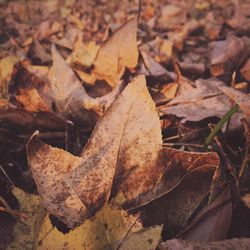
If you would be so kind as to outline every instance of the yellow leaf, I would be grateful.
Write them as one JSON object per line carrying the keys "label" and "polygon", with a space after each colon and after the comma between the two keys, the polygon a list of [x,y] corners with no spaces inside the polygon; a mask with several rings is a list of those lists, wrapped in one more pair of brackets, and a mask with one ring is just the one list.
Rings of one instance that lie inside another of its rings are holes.
{"label": "yellow leaf", "polygon": [[44,222],[41,228],[37,243],[37,250],[48,249],[59,250],[63,249],[67,250],[78,249],[98,250],[109,249],[115,249],[123,240],[127,234],[128,231],[134,232],[139,230],[142,228],[140,223],[137,221],[137,217],[127,214],[124,210],[113,209],[107,205],[106,205],[96,214],[94,218],[90,220],[86,220],[82,225],[69,232],[70,233],[65,234],[57,230],[57,228],[53,227],[48,216],[46,217]]}

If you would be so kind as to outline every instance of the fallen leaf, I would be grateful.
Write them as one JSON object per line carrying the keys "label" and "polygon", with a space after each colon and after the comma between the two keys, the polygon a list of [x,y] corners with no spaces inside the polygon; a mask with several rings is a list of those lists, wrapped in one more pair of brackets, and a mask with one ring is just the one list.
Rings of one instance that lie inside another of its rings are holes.
{"label": "fallen leaf", "polygon": [[137,221],[137,217],[127,214],[124,210],[113,209],[106,205],[97,213],[94,218],[90,220],[86,220],[83,224],[66,234],[58,231],[56,227],[53,227],[50,221],[49,217],[46,217],[42,225],[37,242],[36,249],[53,249],[57,250],[62,249],[91,249],[95,250],[110,249],[115,249],[120,243],[129,231],[133,232],[141,229],[142,228],[141,224]]}
{"label": "fallen leaf", "polygon": [[143,73],[147,76],[150,76],[156,79],[159,78],[163,81],[170,82],[168,81],[172,81],[176,79],[176,74],[172,72],[168,71],[162,66],[158,63],[145,52],[144,53],[143,49],[140,49],[140,53],[142,57],[143,61],[143,66],[144,64],[145,70],[141,73]]}
{"label": "fallen leaf", "polygon": [[91,97],[87,93],[81,83],[76,76],[70,67],[66,63],[61,56],[54,46],[52,46],[52,58],[53,64],[50,71],[50,85],[57,110],[55,111],[67,118],[76,121],[91,124],[95,124],[99,116],[94,112],[96,111],[90,110],[95,108]]}
{"label": "fallen leaf", "polygon": [[232,210],[231,194],[229,186],[226,186],[224,190],[217,196],[215,200],[206,207],[191,223],[184,232],[183,232],[177,237],[182,239],[191,241],[208,242],[213,241],[224,240],[228,231],[231,222]]}
{"label": "fallen leaf", "polygon": [[118,84],[120,79],[126,68],[130,69],[134,69],[137,65],[138,59],[138,53],[136,36],[137,34],[137,21],[135,17],[127,22],[122,26],[101,46],[93,63],[94,68],[92,72],[96,78],[100,80],[104,80],[113,88]]}
{"label": "fallen leaf", "polygon": [[40,43],[38,40],[34,39],[31,45],[27,54],[28,58],[31,59],[32,64],[35,65],[49,65],[51,62],[51,57],[45,49]]}
{"label": "fallen leaf", "polygon": [[19,60],[17,57],[13,56],[9,56],[0,60],[0,97],[7,97],[8,89],[8,82],[10,79],[11,75],[13,72],[14,66]]}
{"label": "fallen leaf", "polygon": [[13,229],[12,236],[12,240],[6,249],[20,249],[18,248],[27,249],[34,249],[34,244],[38,236],[39,230],[43,220],[45,216],[45,212],[42,206],[41,201],[39,196],[27,193],[20,189],[15,187],[12,191],[15,196],[18,200],[19,204],[19,210],[26,213],[28,219],[21,221],[17,221]]}
{"label": "fallen leaf", "polygon": [[208,117],[222,117],[231,108],[229,100],[218,88],[218,87],[223,85],[224,83],[216,79],[211,79],[206,80],[200,79],[195,81],[196,88],[194,88],[178,96],[171,101],[165,105],[160,106],[158,109],[161,115],[168,114],[172,114],[182,118],[182,122],[191,121],[199,121]]}
{"label": "fallen leaf", "polygon": [[220,86],[219,88],[229,97],[234,101],[240,106],[240,108],[243,112],[247,118],[250,118],[250,96],[232,88],[225,86]]}
{"label": "fallen leaf", "polygon": [[185,227],[190,217],[202,201],[209,193],[214,173],[219,164],[219,159],[217,153],[201,153],[185,152],[169,148],[164,148],[162,152],[162,162],[165,166],[166,171],[158,180],[155,188],[144,195],[139,196],[140,202],[141,205],[145,205],[142,209],[142,219],[146,227],[147,226],[164,223],[166,227],[177,232]]}
{"label": "fallen leaf", "polygon": [[250,59],[248,59],[243,66],[240,71],[241,75],[248,81],[250,81]]}
{"label": "fallen leaf", "polygon": [[213,76],[226,75],[231,75],[233,71],[237,69],[242,65],[249,55],[250,51],[249,48],[250,44],[250,40],[249,39],[244,37],[242,38],[232,36],[228,36],[226,40],[220,41],[216,41],[211,43],[212,51],[210,61],[210,67],[211,73]]}
{"label": "fallen leaf", "polygon": [[156,249],[156,248],[158,244],[161,239],[161,236],[162,226],[153,226],[153,227],[141,229],[140,231],[132,233],[129,234],[121,244],[120,243],[119,249],[124,250],[128,250],[126,249],[133,250],[145,250]]}
{"label": "fallen leaf", "polygon": [[162,29],[168,29],[173,30],[180,27],[186,21],[187,17],[187,13],[185,10],[185,9],[173,4],[168,4],[161,8],[161,14],[159,19],[158,20],[158,26]]}
{"label": "fallen leaf", "polygon": [[[40,194],[46,207],[50,213],[54,214],[64,221],[68,226],[72,227],[81,223],[86,217],[90,216],[104,204],[109,198],[113,184],[112,197],[121,192],[127,201],[134,199],[141,193],[154,186],[158,177],[163,171],[161,167],[157,166],[158,156],[162,143],[160,126],[160,122],[153,102],[147,90],[144,76],[138,76],[134,81],[129,84],[118,98],[113,103],[98,123],[89,142],[83,151],[81,157],[76,157],[62,150],[48,146],[40,141],[34,136],[27,145],[28,159]],[[143,122],[148,119],[147,123]]]}
{"label": "fallen leaf", "polygon": [[173,99],[176,95],[178,87],[178,84],[176,83],[169,83],[171,84],[166,84],[161,91],[164,95],[165,97],[169,99]]}
{"label": "fallen leaf", "polygon": [[247,194],[243,196],[242,195],[241,199],[248,208],[250,208],[250,194]]}
{"label": "fallen leaf", "polygon": [[30,131],[34,131],[35,129],[53,131],[57,130],[61,131],[65,131],[67,127],[67,122],[63,119],[50,112],[44,112],[32,113],[24,110],[18,109],[11,107],[5,105],[5,106],[1,107],[0,110],[0,120],[2,127],[6,127],[7,128],[11,127]]}
{"label": "fallen leaf", "polygon": [[249,249],[250,241],[250,239],[246,238],[242,238],[238,239],[233,239],[221,241],[219,241],[208,243],[203,243],[191,241],[186,241],[177,239],[173,239],[162,243],[158,246],[159,250],[173,250],[177,249],[188,250],[200,250],[204,249],[209,250],[229,250],[234,249],[245,250]]}
{"label": "fallen leaf", "polygon": [[95,43],[96,42],[83,43],[81,38],[77,37],[77,39],[74,45],[73,51],[69,58],[67,60],[71,65],[78,64],[84,67],[88,67],[87,68],[91,66],[97,54],[98,50],[100,46]]}
{"label": "fallen leaf", "polygon": [[32,112],[37,112],[42,111],[49,112],[50,110],[50,109],[46,103],[42,100],[38,92],[35,88],[31,88],[33,89],[19,89],[19,95],[16,95],[16,99],[18,103],[19,103],[23,106],[25,110]]}

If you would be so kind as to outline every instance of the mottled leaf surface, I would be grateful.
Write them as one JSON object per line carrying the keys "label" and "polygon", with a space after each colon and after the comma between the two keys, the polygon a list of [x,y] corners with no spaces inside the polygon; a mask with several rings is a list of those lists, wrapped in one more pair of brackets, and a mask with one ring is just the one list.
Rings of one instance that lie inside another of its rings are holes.
{"label": "mottled leaf surface", "polygon": [[161,148],[162,142],[160,128],[160,123],[155,106],[147,90],[144,76],[137,76],[125,89],[122,93],[107,111],[98,123],[88,143],[84,149],[80,157],[76,157],[60,149],[54,148],[44,143],[33,137],[27,145],[29,162],[40,194],[44,202],[45,207],[53,214],[61,218],[65,223],[71,227],[78,224],[83,221],[86,216],[90,216],[104,204],[109,199],[113,185],[112,196],[122,192],[126,200],[134,199],[141,193],[154,186],[157,180],[162,173],[163,169],[158,163],[158,154]]}
{"label": "mottled leaf surface", "polygon": [[86,220],[82,225],[78,227],[66,234],[63,233],[57,230],[57,228],[53,227],[50,221],[49,217],[46,217],[42,225],[36,244],[36,249],[53,249],[57,250],[64,249],[87,249],[94,250],[111,249],[115,249],[122,241],[129,231],[131,233],[139,231],[142,227],[138,221],[136,216],[128,215],[126,212],[119,209],[113,209],[107,205],[106,205],[96,214],[94,218],[90,220]]}
{"label": "mottled leaf surface", "polygon": [[27,216],[27,219],[22,219],[19,221],[17,221],[13,229],[12,236],[12,240],[8,245],[7,249],[25,249],[29,250],[34,249],[35,242],[37,239],[41,224],[45,216],[45,212],[41,202],[41,198],[37,195],[29,194],[20,189],[15,186],[12,191],[19,203],[19,211]]}
{"label": "mottled leaf surface", "polygon": [[184,227],[192,214],[204,198],[209,193],[214,173],[219,164],[219,159],[216,153],[201,153],[185,152],[168,148],[163,149],[163,164],[165,161],[166,171],[162,177],[158,181],[156,188],[143,198],[147,198],[146,206],[143,208],[142,218],[146,225],[159,224],[164,223],[173,230],[177,231]]}

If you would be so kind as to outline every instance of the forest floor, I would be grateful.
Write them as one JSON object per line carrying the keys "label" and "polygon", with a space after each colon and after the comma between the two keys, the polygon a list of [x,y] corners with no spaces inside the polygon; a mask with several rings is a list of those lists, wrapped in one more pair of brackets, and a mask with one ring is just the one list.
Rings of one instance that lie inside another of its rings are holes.
{"label": "forest floor", "polygon": [[250,0],[233,0],[180,1],[174,0],[121,0],[117,1],[91,0],[10,1],[0,0],[0,249],[205,249],[250,249],[250,54]]}

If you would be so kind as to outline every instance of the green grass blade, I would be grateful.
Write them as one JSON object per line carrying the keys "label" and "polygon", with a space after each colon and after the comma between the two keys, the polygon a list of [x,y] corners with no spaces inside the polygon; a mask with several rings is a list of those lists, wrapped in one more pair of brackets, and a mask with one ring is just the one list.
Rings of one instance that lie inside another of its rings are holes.
{"label": "green grass blade", "polygon": [[212,142],[214,138],[218,133],[227,121],[231,118],[233,114],[237,112],[239,108],[239,106],[240,105],[236,104],[220,119],[220,120],[212,130],[209,135],[206,139],[203,145],[205,150],[207,148],[211,142]]}

